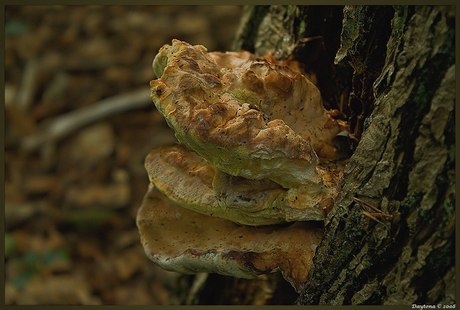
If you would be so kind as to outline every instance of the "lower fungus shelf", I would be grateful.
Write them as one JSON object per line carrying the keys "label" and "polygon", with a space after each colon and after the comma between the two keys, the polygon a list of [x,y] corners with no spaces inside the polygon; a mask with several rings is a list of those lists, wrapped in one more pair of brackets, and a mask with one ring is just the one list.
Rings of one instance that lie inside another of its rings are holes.
{"label": "lower fungus shelf", "polygon": [[[137,223],[146,255],[163,269],[188,274],[200,272],[207,272],[243,278],[253,278],[259,275],[274,272],[280,270],[285,278],[299,292],[308,275],[316,247],[321,240],[323,233],[322,223],[316,222],[296,222],[288,226],[279,225],[262,226],[256,227],[239,225],[227,220],[198,213],[181,207],[174,203],[166,197],[151,184],[137,215]],[[173,216],[178,212],[183,215],[179,218]],[[176,240],[172,246],[171,240]]]}

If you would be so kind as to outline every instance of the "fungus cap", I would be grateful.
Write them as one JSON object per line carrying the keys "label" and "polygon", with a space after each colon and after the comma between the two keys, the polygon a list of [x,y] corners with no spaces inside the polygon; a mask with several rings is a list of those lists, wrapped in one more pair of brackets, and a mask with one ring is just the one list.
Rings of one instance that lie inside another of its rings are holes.
{"label": "fungus cap", "polygon": [[202,272],[210,272],[242,278],[253,278],[259,275],[280,271],[285,279],[290,282],[297,292],[300,292],[310,270],[315,250],[321,239],[323,232],[322,226],[315,222],[296,222],[287,227],[274,225],[261,227],[241,226],[227,220],[198,213],[181,207],[168,199],[151,184],[150,185],[137,216],[137,223],[145,253],[149,258],[163,269],[184,274],[190,274]]}
{"label": "fungus cap", "polygon": [[166,45],[161,48],[153,63],[153,68],[158,79],[150,81],[151,97],[159,111],[174,130],[178,140],[216,166],[219,170],[235,176],[240,176],[250,179],[271,179],[287,189],[309,183],[321,183],[316,167],[318,160],[316,152],[322,156],[332,158],[336,155],[332,139],[339,130],[339,126],[331,118],[322,105],[321,97],[317,88],[302,75],[287,67],[271,63],[265,59],[256,59],[246,52],[238,53],[207,53],[206,48],[200,45],[192,46],[185,42],[173,39],[172,46]]}
{"label": "fungus cap", "polygon": [[210,163],[200,156],[181,145],[159,147],[150,152],[145,161],[145,166],[151,182],[171,200],[183,207],[200,213],[230,220],[238,224],[255,226],[277,224],[294,221],[319,220],[324,220],[326,213],[324,205],[331,199],[333,191],[321,185],[313,184],[301,188],[285,189],[268,179],[252,180],[232,176],[218,170]]}

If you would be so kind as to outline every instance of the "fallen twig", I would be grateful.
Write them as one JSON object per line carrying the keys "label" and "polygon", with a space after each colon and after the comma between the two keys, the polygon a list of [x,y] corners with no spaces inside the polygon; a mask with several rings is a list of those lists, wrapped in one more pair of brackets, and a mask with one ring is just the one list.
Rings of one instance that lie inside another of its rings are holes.
{"label": "fallen twig", "polygon": [[145,107],[152,103],[150,99],[150,90],[147,88],[136,91],[104,99],[90,106],[75,110],[61,116],[55,118],[40,131],[36,133],[24,137],[21,143],[21,147],[26,150],[33,150],[47,142],[61,139],[78,129],[95,121],[100,120],[114,114],[134,109]]}
{"label": "fallen twig", "polygon": [[20,88],[18,92],[17,91],[16,102],[17,106],[23,111],[28,111],[33,101],[33,99],[37,91],[37,78],[40,73],[40,69],[38,61],[34,59],[27,61],[22,79]]}

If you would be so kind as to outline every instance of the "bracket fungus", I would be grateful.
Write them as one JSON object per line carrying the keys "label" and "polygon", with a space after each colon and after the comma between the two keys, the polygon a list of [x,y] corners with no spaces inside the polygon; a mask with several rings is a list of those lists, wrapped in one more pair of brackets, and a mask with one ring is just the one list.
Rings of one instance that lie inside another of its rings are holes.
{"label": "bracket fungus", "polygon": [[[321,179],[316,169],[319,154],[327,158],[336,158],[336,153],[333,138],[341,130],[339,125],[327,112],[323,107],[319,90],[302,75],[285,66],[274,64],[264,59],[252,59],[247,56],[238,57],[233,53],[227,55],[208,53],[202,45],[193,46],[178,40],[173,40],[172,46],[166,45],[161,48],[153,63],[154,71],[158,79],[150,81],[151,97],[158,110],[174,130],[178,140],[213,164],[220,170],[229,174],[250,179],[268,178],[286,188],[313,183],[318,184]],[[245,57],[250,59],[244,62]]]}
{"label": "bracket fungus", "polygon": [[239,225],[227,220],[216,217],[198,213],[179,206],[162,194],[151,184],[138,213],[138,225],[145,253],[151,260],[164,269],[185,274],[192,274],[202,272],[212,272],[242,278],[254,278],[259,275],[280,271],[296,290],[300,292],[308,274],[316,248],[322,238],[323,228],[316,222],[310,222],[299,221],[287,227],[272,225],[259,227]]}
{"label": "bracket fungus", "polygon": [[157,79],[150,81],[152,101],[175,133],[180,145],[158,147],[147,156],[145,164],[151,184],[138,213],[137,220],[143,246],[148,257],[163,268],[183,273],[212,272],[246,278],[280,270],[285,278],[299,291],[308,274],[316,247],[320,242],[323,230],[321,224],[333,204],[337,180],[329,167],[322,167],[341,156],[334,143],[334,139],[345,127],[323,108],[320,91],[304,75],[272,60],[272,57],[258,58],[248,52],[208,53],[205,47],[173,39],[172,45],[163,45],[153,62],[153,69]]}
{"label": "bracket fungus", "polygon": [[238,224],[255,226],[277,224],[294,221],[317,220],[323,220],[326,214],[325,205],[331,202],[332,189],[326,190],[326,186],[322,191],[314,186],[286,190],[274,182],[267,179],[253,180],[232,176],[218,170],[202,157],[180,145],[158,147],[150,152],[146,159],[145,164],[151,183],[173,201],[183,207],[201,213],[230,220]]}

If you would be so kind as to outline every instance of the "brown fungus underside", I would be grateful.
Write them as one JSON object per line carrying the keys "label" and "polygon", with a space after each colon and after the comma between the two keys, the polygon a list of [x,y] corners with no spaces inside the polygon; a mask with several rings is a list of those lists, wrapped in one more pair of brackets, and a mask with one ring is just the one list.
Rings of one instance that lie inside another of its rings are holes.
{"label": "brown fungus underside", "polygon": [[150,259],[165,269],[183,273],[210,272],[245,278],[278,271],[299,291],[308,275],[316,247],[320,242],[323,230],[320,224],[332,207],[339,171],[328,162],[341,156],[334,145],[334,138],[344,127],[323,108],[319,89],[301,74],[273,61],[272,57],[258,58],[247,52],[208,53],[205,47],[174,40],[171,45],[162,46],[153,63],[153,69],[157,79],[150,82],[152,99],[182,145],[166,146],[155,149],[147,156],[145,164],[151,184],[136,218],[145,252]]}
{"label": "brown fungus underside", "polygon": [[296,222],[287,227],[281,227],[276,225],[257,227],[238,225],[230,221],[192,211],[181,207],[167,198],[151,184],[139,211],[137,223],[146,255],[154,262],[164,269],[185,274],[192,274],[200,272],[211,272],[243,278],[254,278],[261,274],[271,273],[280,270],[285,277],[299,293],[308,274],[316,248],[322,237],[323,230],[319,222]]}

